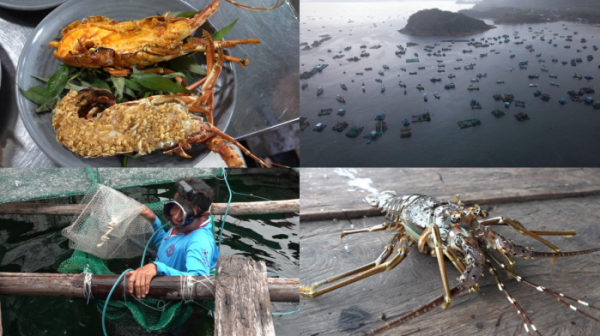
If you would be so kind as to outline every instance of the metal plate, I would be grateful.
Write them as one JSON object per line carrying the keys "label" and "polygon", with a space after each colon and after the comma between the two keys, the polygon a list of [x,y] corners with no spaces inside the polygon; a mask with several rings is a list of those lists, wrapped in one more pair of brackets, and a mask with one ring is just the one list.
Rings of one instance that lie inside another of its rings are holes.
{"label": "metal plate", "polygon": [[[119,157],[87,159],[75,155],[56,140],[56,134],[51,122],[50,114],[36,115],[35,110],[37,105],[31,102],[22,95],[18,88],[28,89],[41,83],[30,76],[34,75],[49,78],[61,63],[53,55],[52,50],[48,48],[48,43],[60,35],[62,28],[75,21],[91,16],[102,15],[118,21],[137,20],[169,11],[182,11],[199,10],[182,1],[176,0],[166,2],[162,0],[105,0],[101,1],[91,0],[71,0],[55,9],[38,25],[25,44],[18,63],[16,80],[17,100],[20,115],[27,130],[34,141],[44,153],[60,166],[73,167],[90,166],[111,167],[120,167]],[[236,99],[237,84],[235,71],[232,65],[226,63],[216,84],[214,110],[216,127],[225,131],[231,119]],[[138,158],[129,160],[129,167],[142,166],[194,166],[210,151],[200,143],[187,152],[193,159],[187,159],[177,156],[164,155],[160,151]],[[212,33],[216,29],[208,22],[195,32],[194,36],[200,37],[203,29]],[[204,56],[196,55],[196,59],[200,64],[205,64]],[[210,2],[204,1],[202,8]]]}
{"label": "metal plate", "polygon": [[19,10],[29,11],[33,11],[46,9],[55,7],[65,2],[67,0],[0,0],[0,7]]}

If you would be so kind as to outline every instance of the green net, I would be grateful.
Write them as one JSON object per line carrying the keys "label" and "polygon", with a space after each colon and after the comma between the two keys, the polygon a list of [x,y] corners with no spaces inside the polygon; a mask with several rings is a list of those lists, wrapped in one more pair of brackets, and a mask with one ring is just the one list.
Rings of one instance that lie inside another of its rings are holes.
{"label": "green net", "polygon": [[130,168],[126,169],[104,168],[54,168],[36,169],[34,173],[28,169],[17,169],[5,168],[0,176],[0,199],[0,203],[12,202],[82,194],[94,189],[98,183],[115,189],[171,182],[180,178],[191,177],[205,178],[214,177],[222,177],[224,170],[220,168]]}
{"label": "green net", "polygon": [[[165,301],[154,299],[147,299],[139,300],[132,297],[130,301],[110,300],[105,316],[107,321],[115,325],[126,326],[138,325],[144,332],[164,332],[179,328],[190,316],[194,310],[194,305],[188,304],[181,300],[171,301]],[[61,263],[58,269],[58,273],[83,273],[85,269],[92,274],[109,275],[115,275],[106,265],[103,259],[76,249],[70,258]],[[165,201],[146,204],[160,219],[162,223],[166,222],[162,211]],[[214,310],[214,301],[192,302],[208,310]],[[105,300],[98,300],[97,307],[101,313],[105,304]],[[211,270],[211,275],[216,275],[215,270]]]}

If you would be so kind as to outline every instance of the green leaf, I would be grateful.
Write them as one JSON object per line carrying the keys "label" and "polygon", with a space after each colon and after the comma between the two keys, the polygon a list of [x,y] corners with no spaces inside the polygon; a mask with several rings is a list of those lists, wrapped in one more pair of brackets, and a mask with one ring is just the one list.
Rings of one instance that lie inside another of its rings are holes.
{"label": "green leaf", "polygon": [[236,23],[237,23],[238,19],[237,19],[233,21],[233,23],[222,29],[213,34],[212,37],[213,40],[222,40],[227,33],[233,28]]}
{"label": "green leaf", "polygon": [[201,11],[177,11],[173,12],[170,12],[167,17],[184,18],[192,18],[197,14],[201,12]]}
{"label": "green leaf", "polygon": [[200,65],[195,62],[192,55],[186,55],[167,61],[167,68],[171,69],[177,72],[185,72],[187,71],[201,75],[206,75],[207,73],[205,69]]}
{"label": "green leaf", "polygon": [[56,71],[50,78],[47,85],[48,90],[51,97],[57,96],[59,94],[63,91],[69,79],[69,67],[63,64]]}
{"label": "green leaf", "polygon": [[151,73],[137,73],[130,76],[134,80],[140,85],[151,90],[161,91],[173,93],[192,93],[180,85],[172,81],[157,74]]}
{"label": "green leaf", "polygon": [[94,78],[91,83],[92,86],[96,88],[100,88],[110,90],[110,86],[104,81],[98,78]]}
{"label": "green leaf", "polygon": [[113,83],[115,88],[115,95],[117,99],[118,100],[123,98],[123,93],[125,85],[125,79],[122,77],[117,77],[111,76],[110,79]]}
{"label": "green leaf", "polygon": [[45,78],[33,75],[31,75],[31,77],[39,80],[45,83],[47,83],[49,80],[49,78]]}
{"label": "green leaf", "polygon": [[42,105],[43,104],[51,98],[51,96],[48,90],[46,85],[38,85],[40,86],[35,86],[26,91],[22,90],[24,89],[19,88],[21,92],[26,98],[35,103],[38,105]]}
{"label": "green leaf", "polygon": [[137,96],[134,91],[127,87],[125,87],[123,92],[128,95],[134,98],[137,98]]}
{"label": "green leaf", "polygon": [[58,103],[60,99],[58,96],[54,96],[41,105],[36,109],[36,113],[46,112],[51,111],[55,108],[56,104]]}
{"label": "green leaf", "polygon": [[125,87],[138,92],[142,92],[146,90],[145,89],[138,85],[135,81],[125,78]]}
{"label": "green leaf", "polygon": [[185,78],[186,77],[187,77],[184,73],[180,72],[173,72],[175,73],[166,74],[162,75],[163,78],[172,79],[180,76]]}

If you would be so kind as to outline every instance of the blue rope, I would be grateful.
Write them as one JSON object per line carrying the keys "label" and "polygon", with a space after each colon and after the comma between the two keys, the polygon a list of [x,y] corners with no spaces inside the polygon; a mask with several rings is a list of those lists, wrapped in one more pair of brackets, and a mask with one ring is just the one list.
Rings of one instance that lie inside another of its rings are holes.
{"label": "blue rope", "polygon": [[274,316],[279,316],[290,315],[295,313],[299,311],[299,308],[296,309],[292,311],[280,313],[277,312],[271,314]]}
{"label": "blue rope", "polygon": [[107,297],[103,308],[102,315],[102,326],[103,332],[105,336],[108,336],[106,329],[105,322],[105,317],[110,298],[116,287],[120,282],[127,272],[132,271],[134,270],[130,268],[126,270],[119,276],[119,277],[111,289]]}
{"label": "blue rope", "polygon": [[222,240],[222,237],[226,220],[231,202],[233,194],[233,193],[229,185],[227,178],[227,175],[224,171],[224,180],[229,191],[229,198],[225,212],[222,222],[219,235],[218,244],[218,250],[220,251],[221,244]]}

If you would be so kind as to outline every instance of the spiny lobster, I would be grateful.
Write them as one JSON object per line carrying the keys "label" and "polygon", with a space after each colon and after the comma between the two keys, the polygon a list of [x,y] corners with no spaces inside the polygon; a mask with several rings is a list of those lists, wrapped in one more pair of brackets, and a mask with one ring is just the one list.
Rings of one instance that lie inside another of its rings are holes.
{"label": "spiny lobster", "polygon": [[[564,300],[569,300],[591,309],[600,310],[598,307],[526,280],[517,274],[514,257],[526,259],[543,258],[552,258],[553,263],[557,258],[576,256],[600,251],[600,247],[581,251],[561,252],[559,248],[540,236],[545,235],[574,236],[576,231],[532,231],[525,228],[519,221],[505,217],[486,218],[489,214],[477,205],[466,208],[457,196],[454,202],[438,199],[428,196],[416,195],[398,196],[392,191],[385,191],[377,195],[369,195],[366,200],[372,206],[380,208],[391,221],[367,228],[342,232],[341,237],[358,233],[390,230],[395,233],[389,244],[375,261],[354,270],[319,281],[309,286],[300,286],[300,295],[305,298],[313,298],[366,278],[396,268],[409,254],[408,246],[416,245],[420,252],[429,253],[437,258],[444,294],[428,303],[378,328],[366,333],[365,335],[378,335],[419,316],[438,306],[445,308],[452,306],[453,298],[464,292],[479,291],[478,280],[487,269],[497,283],[500,290],[519,314],[528,335],[532,335],[530,330],[541,335],[525,311],[506,290],[499,276],[499,269],[507,275],[550,296],[562,304],[577,312],[598,322],[600,321]],[[534,239],[549,247],[553,252],[535,252],[532,248],[515,244],[490,228],[494,225],[507,225],[519,233]],[[446,256],[460,273],[459,284],[451,288],[449,284],[444,261]],[[390,258],[397,246],[397,252]]]}

